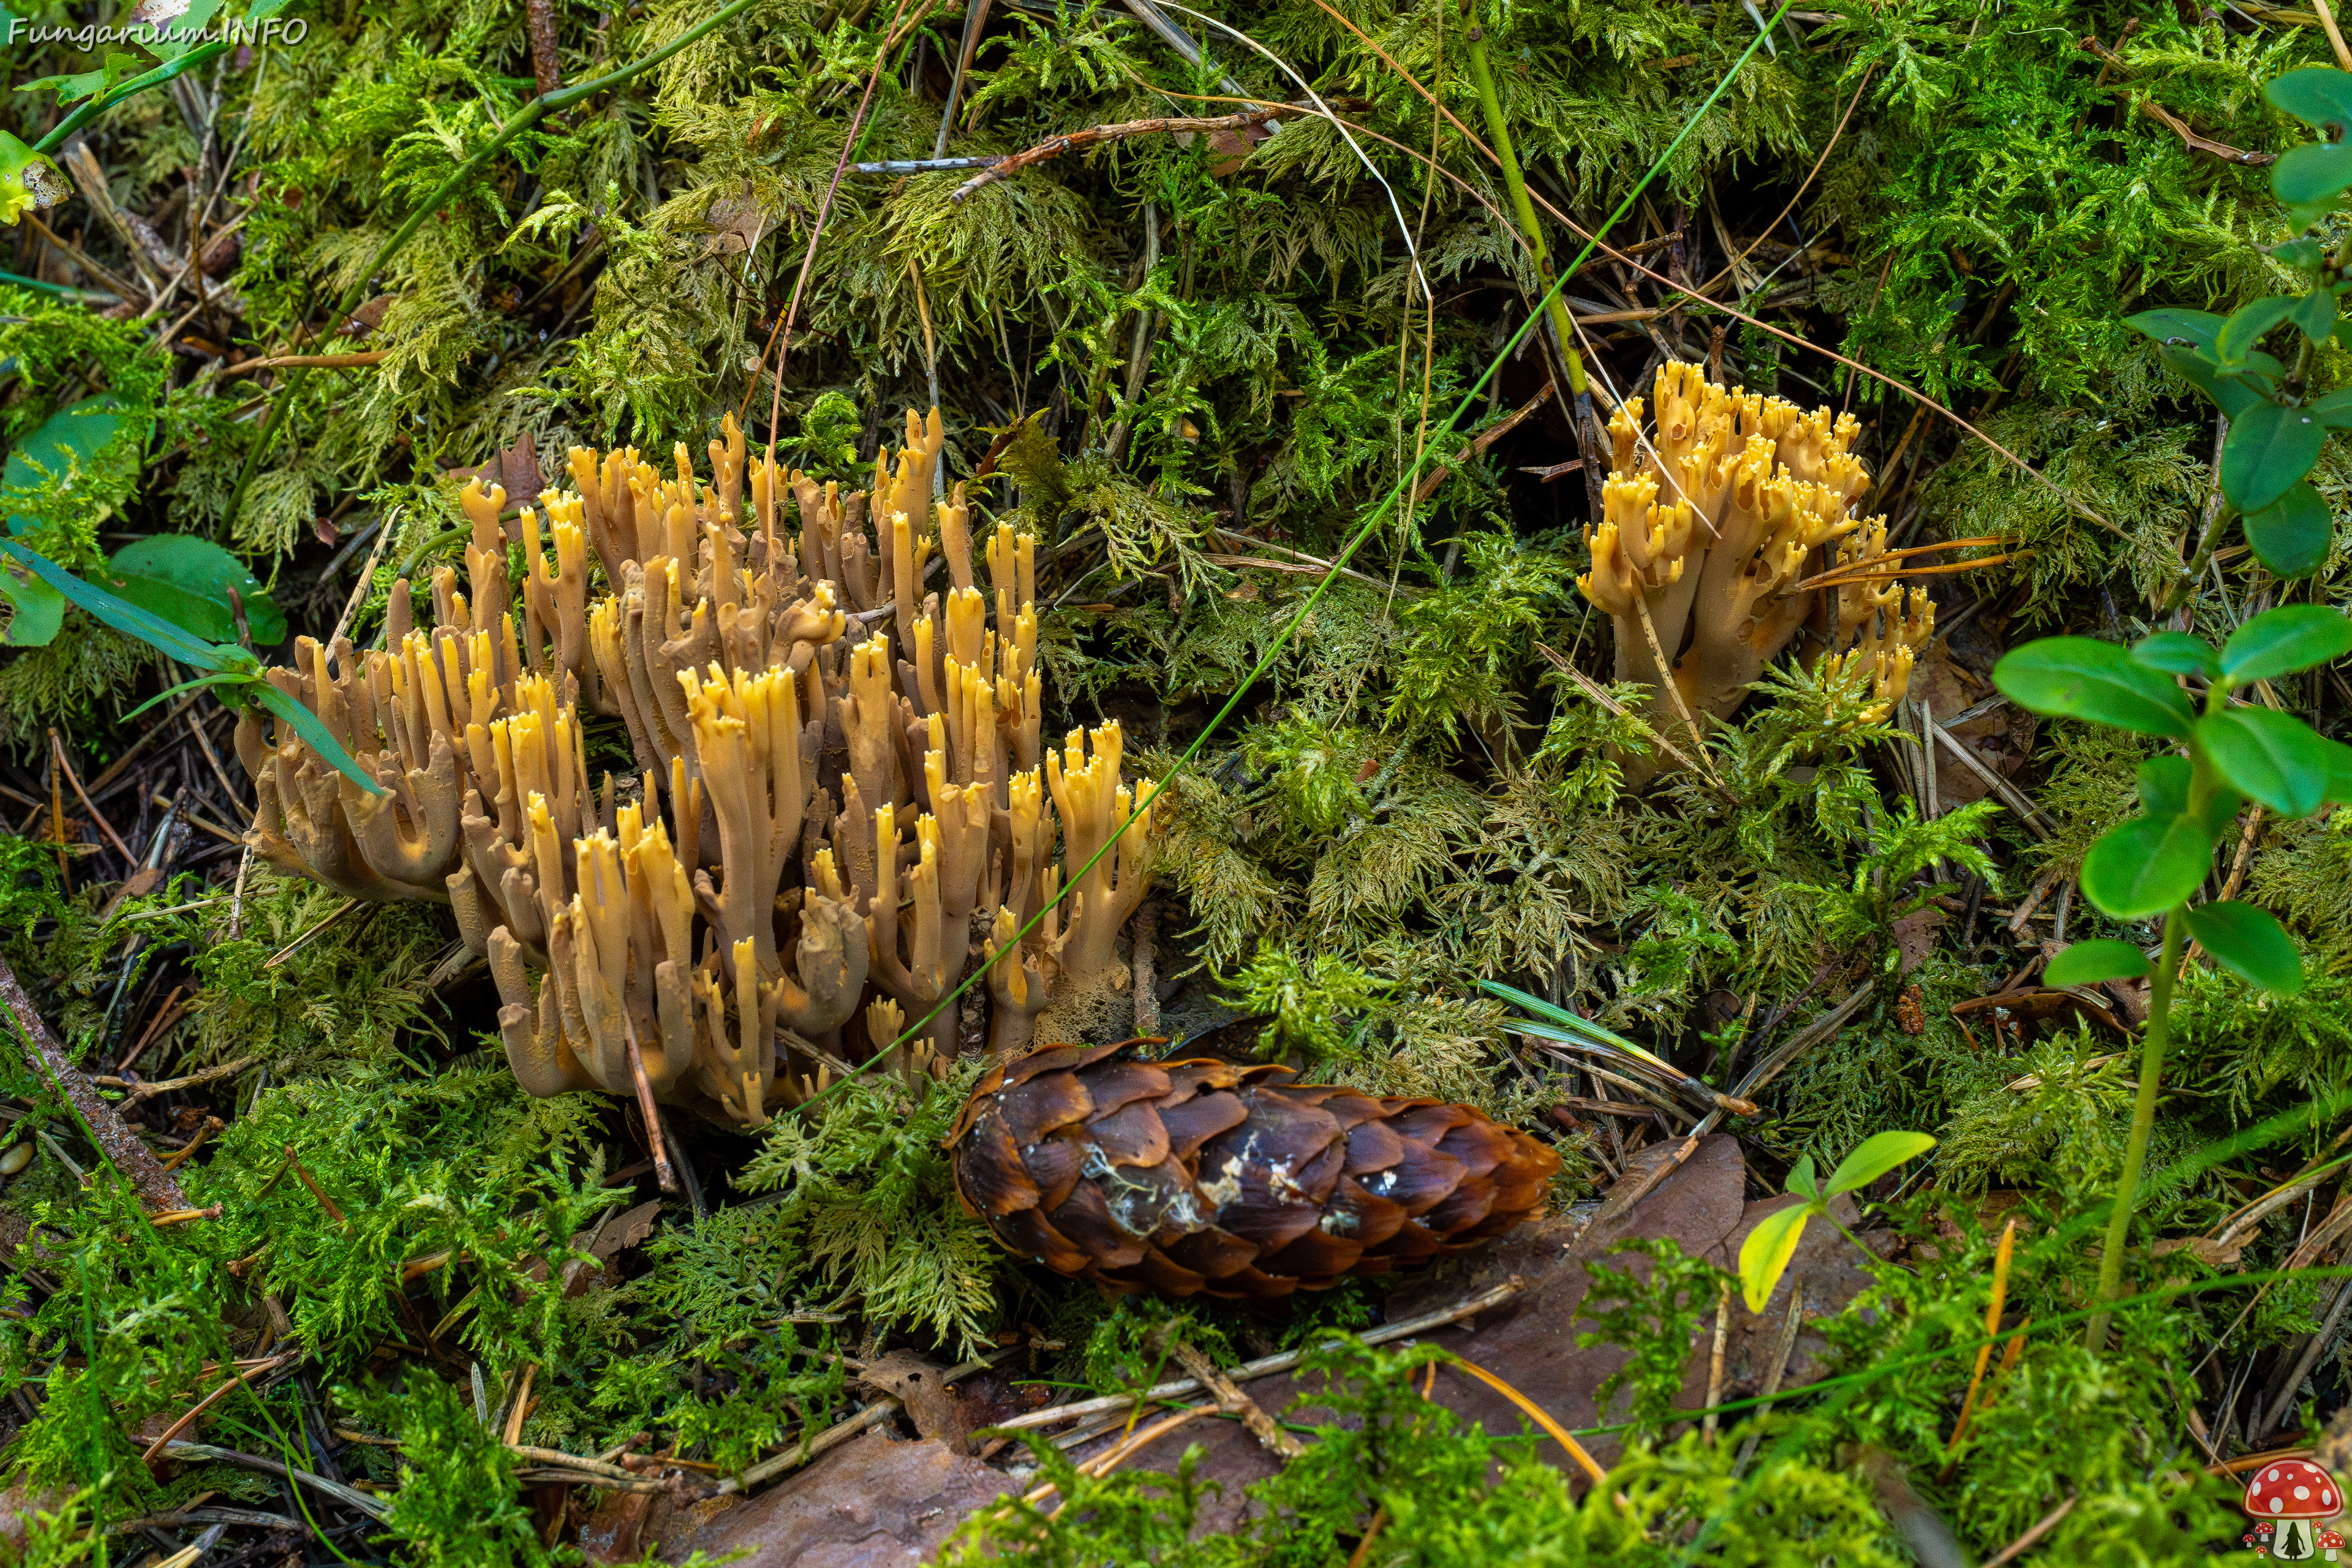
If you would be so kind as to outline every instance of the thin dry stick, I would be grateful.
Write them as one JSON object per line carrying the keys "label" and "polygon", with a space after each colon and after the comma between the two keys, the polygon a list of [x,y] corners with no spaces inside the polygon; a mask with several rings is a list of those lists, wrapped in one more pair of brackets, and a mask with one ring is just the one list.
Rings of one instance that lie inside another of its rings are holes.
{"label": "thin dry stick", "polygon": [[56,729],[50,728],[48,735],[56,764],[100,829],[130,868],[134,869],[140,865],[140,858],[132,853],[106,818],[101,815],[66,759],[61,740]]}
{"label": "thin dry stick", "polygon": [[[1040,1410],[1010,1419],[985,1429],[992,1435],[1057,1425],[1067,1421],[1173,1398],[1200,1390],[1200,1381],[1190,1376],[1145,1389],[1141,1394],[1111,1395]],[[1363,1332],[1359,1338],[1365,1345],[1387,1342],[1437,1328],[1490,1309],[1526,1289],[1527,1281],[1515,1275],[1477,1296],[1439,1310]],[[1228,1374],[1236,1384],[1295,1368],[1309,1352],[1297,1350],[1246,1363]]]}
{"label": "thin dry stick", "polygon": [[[1162,1436],[1203,1415],[1219,1414],[1220,1406],[1213,1402],[1181,1410],[1139,1431],[1127,1436],[1103,1454],[1079,1467],[1081,1473],[1097,1479]],[[1048,1480],[1032,1489],[1021,1500],[1034,1507],[1058,1490],[1058,1483]],[[1066,1500],[1054,1510],[1055,1517],[1066,1504]]]}
{"label": "thin dry stick", "polygon": [[328,928],[361,907],[362,900],[355,898],[346,900],[342,905],[289,942],[264,963],[264,969],[275,968],[285,962]]}
{"label": "thin dry stick", "polygon": [[624,1016],[625,1047],[627,1063],[635,1083],[640,1110],[646,1122],[650,1150],[656,1166],[660,1190],[675,1195],[679,1190],[673,1168],[668,1159],[660,1120],[632,1023]]}
{"label": "thin dry stick", "polygon": [[[2031,1547],[2063,1519],[2078,1500],[2078,1496],[2070,1496],[2002,1551],[1986,1561],[1982,1568],[2003,1568]],[[2323,6],[2326,0],[2317,0]]]}
{"label": "thin dry stick", "polygon": [[1643,593],[1636,592],[1634,599],[1645,641],[1659,676],[1660,687],[1668,697],[1692,738],[1696,752],[1709,781],[1719,789],[1723,787],[1707,755],[1703,736],[1673,674],[1673,670],[1664,652]]}
{"label": "thin dry stick", "polygon": [[1643,734],[1654,742],[1686,771],[1695,773],[1701,772],[1698,766],[1668,739],[1640,717],[1619,703],[1601,687],[1548,646],[1537,643],[1536,647],[1577,686],[1584,694],[1615,716],[1636,724]]}
{"label": "thin dry stick", "polygon": [[302,1352],[295,1352],[247,1367],[224,1382],[181,1415],[142,1455],[142,1463],[152,1467],[163,1454],[165,1448],[194,1422],[204,1412],[227,1394],[249,1382],[257,1375],[273,1371],[299,1360]]}
{"label": "thin dry stick", "polygon": [[100,1077],[94,1081],[108,1087],[131,1089],[125,1103],[134,1105],[143,1100],[165,1093],[235,1076],[257,1064],[262,1059],[257,1057],[247,1057],[209,1068],[182,1078],[129,1085],[122,1078]]}
{"label": "thin dry stick", "polygon": [[2348,48],[2336,21],[2333,8],[2328,0],[2314,0],[2314,6],[2341,67],[2347,71],[2352,71],[2352,48]]}
{"label": "thin dry stick", "polygon": [[[842,149],[814,220],[808,243],[787,305],[751,374],[738,418],[740,424],[745,417],[770,350],[777,354],[770,426],[770,445],[772,449],[776,428],[781,417],[781,392],[797,314],[833,204],[858,140],[889,54],[888,47],[877,50],[874,65],[843,142]],[[905,12],[908,0],[898,0],[892,20],[893,31]],[[931,0],[926,0],[923,15],[928,15]]]}
{"label": "thin dry stick", "polygon": [[1721,1288],[1711,1347],[1709,1378],[1705,1401],[1706,1411],[1700,1426],[1705,1441],[1712,1445],[1717,1434],[1718,1418],[1715,1408],[1720,1401],[1725,1378],[1728,1318],[1731,1297],[1731,1283],[1727,1279]]}
{"label": "thin dry stick", "polygon": [[[1767,1373],[1759,1393],[1767,1402],[1778,1394],[1802,1323],[1805,1300],[1804,1281],[1801,1276],[1792,1281],[1790,1299]],[[1751,1429],[1733,1466],[1733,1476],[1738,1477],[1745,1471],[1760,1444],[1761,1431]]]}
{"label": "thin dry stick", "polygon": [[284,1154],[289,1167],[305,1185],[330,1217],[348,1230],[348,1219],[299,1159],[294,1144],[284,1144]]}
{"label": "thin dry stick", "polygon": [[185,717],[185,721],[215,775],[224,787],[227,803],[234,809],[240,805],[238,795],[223,763],[198,718],[192,710]]}
{"label": "thin dry stick", "polygon": [[1159,118],[1097,125],[1057,136],[1008,156],[993,165],[981,170],[949,195],[950,205],[959,205],[980,190],[1071,151],[1083,151],[1109,141],[1147,134],[1204,132],[1244,129],[1276,118],[1296,118],[1303,111],[1286,106],[1262,106],[1224,116],[1198,118]]}
{"label": "thin dry stick", "polygon": [[17,1029],[33,1049],[39,1069],[51,1079],[73,1107],[93,1143],[136,1190],[143,1208],[151,1215],[184,1210],[190,1206],[176,1181],[75,1065],[51,1032],[5,963],[0,959],[0,1008],[12,1015]]}
{"label": "thin dry stick", "polygon": [[1988,767],[1965,745],[1928,718],[1926,727],[1949,752],[1981,780],[2008,805],[2018,814],[2028,828],[2039,837],[2046,839],[2052,837],[2044,817],[2038,808],[2009,782]]}
{"label": "thin dry stick", "polygon": [[1433,466],[1415,488],[1412,500],[1417,503],[1426,502],[1452,472],[1489,449],[1498,440],[1538,413],[1553,394],[1553,381],[1548,376],[1538,390],[1508,416],[1471,440],[1449,462]]}
{"label": "thin dry stick", "polygon": [[351,353],[306,355],[298,354],[276,356],[243,362],[222,370],[218,379],[224,380],[260,372],[297,368],[356,368],[376,365],[387,358],[392,351],[380,350]]}
{"label": "thin dry stick", "polygon": [[226,1123],[217,1116],[208,1116],[186,1144],[168,1157],[163,1163],[163,1168],[168,1172],[176,1170],[197,1152],[212,1133],[225,1127]]}
{"label": "thin dry stick", "polygon": [[55,847],[63,891],[71,894],[73,885],[65,851],[64,816],[62,802],[62,771],[58,763],[58,754],[53,747],[49,774],[50,790],[49,818],[50,835]]}
{"label": "thin dry stick", "polygon": [[2221,902],[2233,900],[2242,884],[2264,814],[2264,808],[2257,804],[2252,809],[2242,828],[2239,844],[2234,854],[2232,863],[2221,895]]}
{"label": "thin dry stick", "polygon": [[798,1446],[745,1471],[741,1476],[722,1479],[715,1489],[719,1496],[744,1491],[799,1467],[861,1432],[896,1415],[903,1406],[897,1398],[883,1398],[810,1439],[805,1455]]}
{"label": "thin dry stick", "polygon": [[1180,1337],[1169,1345],[1174,1358],[1215,1396],[1219,1409],[1240,1419],[1260,1446],[1285,1460],[1295,1459],[1305,1452],[1304,1445],[1266,1414],[1251,1397],[1220,1370],[1211,1357]]}
{"label": "thin dry stick", "polygon": [[511,1412],[506,1424],[503,1437],[506,1444],[512,1447],[519,1443],[521,1430],[530,1409],[531,1388],[536,1371],[536,1363],[526,1363]]}

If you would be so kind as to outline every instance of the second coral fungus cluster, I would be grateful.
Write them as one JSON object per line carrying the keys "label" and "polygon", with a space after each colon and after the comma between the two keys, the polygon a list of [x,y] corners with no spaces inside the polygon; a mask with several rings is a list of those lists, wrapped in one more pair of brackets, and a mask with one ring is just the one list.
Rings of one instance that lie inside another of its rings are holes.
{"label": "second coral fungus cluster", "polygon": [[[371,795],[264,714],[247,714],[236,744],[259,795],[249,842],[270,863],[363,899],[447,901],[466,944],[488,960],[503,1002],[498,1023],[513,1071],[535,1095],[587,1088],[652,1097],[747,1125],[806,1095],[832,1062],[879,1049],[929,1015],[901,1066],[918,1073],[960,1051],[960,1010],[937,1005],[978,963],[988,966],[991,1051],[1024,1047],[1047,1001],[1085,994],[1120,972],[1115,937],[1145,889],[1149,815],[1085,870],[1133,813],[1117,723],[1044,744],[1034,538],[1003,526],[976,552],[961,492],[933,500],[944,435],[936,411],[857,494],[748,456],[732,419],[700,484],[681,443],[669,479],[631,450],[571,452],[572,491],[549,490],[509,517],[504,489],[471,483],[461,499],[473,530],[463,566],[436,572],[430,626],[415,626],[409,583],[394,584],[381,648],[299,641],[295,664],[270,678],[318,716],[384,789]],[[583,719],[621,720],[636,763],[635,777],[592,779]],[[1015,934],[1056,896],[1066,876],[1078,885],[1024,940]],[[520,544],[520,607],[509,553]]]}
{"label": "second coral fungus cluster", "polygon": [[[1873,564],[1887,555],[1887,521],[1858,513],[1872,479],[1852,449],[1861,427],[1854,418],[1706,382],[1698,366],[1668,362],[1655,374],[1654,430],[1644,435],[1643,399],[1628,397],[1610,421],[1613,463],[1603,489],[1604,518],[1586,531],[1593,565],[1578,584],[1614,621],[1618,678],[1663,690],[1662,656],[1680,700],[1655,703],[1653,719],[1679,710],[1727,718],[1770,662],[1806,632],[1810,647],[1869,682],[1873,717],[1883,717],[1905,695],[1915,654],[1931,637],[1935,608],[1923,590],[1906,590]],[[1833,584],[1810,585],[1827,567],[1838,570]]]}

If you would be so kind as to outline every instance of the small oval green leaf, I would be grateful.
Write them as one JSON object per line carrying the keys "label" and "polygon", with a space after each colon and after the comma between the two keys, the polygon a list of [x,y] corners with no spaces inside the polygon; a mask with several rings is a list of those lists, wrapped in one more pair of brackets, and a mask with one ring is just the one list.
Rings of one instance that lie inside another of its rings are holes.
{"label": "small oval green leaf", "polygon": [[2132,663],[2168,675],[2197,675],[2210,679],[2221,673],[2220,662],[2213,649],[2200,639],[2183,632],[2163,632],[2151,635],[2132,647],[2127,656]]}
{"label": "small oval green leaf", "polygon": [[2235,364],[2257,345],[2262,338],[2294,315],[2301,300],[2288,296],[2269,296],[2253,301],[2231,313],[2217,336],[2213,347],[2214,357],[2225,366]]}
{"label": "small oval green leaf", "polygon": [[227,590],[235,589],[242,601],[255,647],[268,649],[283,641],[288,630],[285,616],[242,561],[214,542],[191,535],[156,535],[135,542],[116,553],[109,563],[108,584],[119,596],[215,644],[236,641],[236,621]]}
{"label": "small oval green leaf", "polygon": [[2163,911],[2189,897],[2205,878],[2210,863],[2212,838],[2200,825],[2186,816],[2154,817],[2142,816],[2119,824],[2096,840],[2084,858],[2080,882],[2086,896],[2105,913],[2119,919],[2139,918]]}
{"label": "small oval green leaf", "polygon": [[2315,809],[2324,799],[2330,777],[2330,759],[2318,735],[2299,719],[2263,708],[2223,706],[2199,721],[2198,738],[2216,769],[2231,786],[2280,816],[2298,818]]}
{"label": "small oval green leaf", "polygon": [[26,574],[13,563],[0,569],[0,598],[13,610],[5,629],[0,631],[0,646],[17,647],[43,647],[52,642],[62,628],[67,602],[62,594],[40,579]]}
{"label": "small oval green leaf", "polygon": [[2309,472],[2321,453],[2327,428],[2308,411],[2263,401],[2233,418],[2221,453],[2221,478],[2225,495],[2244,512],[2257,511],[2278,500]]}
{"label": "small oval green leaf", "polygon": [[2126,942],[2107,938],[2074,943],[2051,959],[2044,969],[2044,982],[2054,986],[2087,985],[2110,980],[2141,978],[2153,973],[2153,965],[2139,949]]}
{"label": "small oval green leaf", "polygon": [[2308,576],[2326,563],[2334,530],[2334,513],[2324,497],[2307,479],[2297,482],[2270,505],[2245,514],[2244,524],[2248,543],[2267,568],[2279,576],[2288,578]]}
{"label": "small oval green leaf", "polygon": [[1801,1201],[1766,1215],[1751,1230],[1741,1245],[1738,1264],[1744,1301],[1751,1313],[1761,1313],[1792,1259],[1811,1211]]}
{"label": "small oval green leaf", "polygon": [[2093,721],[2137,732],[2186,739],[2195,718],[2189,698],[2164,675],[2131,662],[2122,647],[2090,638],[2067,637],[2041,639],[2008,653],[1994,669],[1994,684],[2006,696],[2032,711],[2049,716]]}
{"label": "small oval green leaf", "polygon": [[1937,1139],[1921,1131],[1890,1131],[1873,1135],[1850,1153],[1830,1176],[1825,1191],[1832,1195],[1861,1188],[1936,1146]]}
{"label": "small oval green leaf", "polygon": [[2352,617],[2330,607],[2308,604],[2282,606],[2252,618],[2234,632],[2222,650],[2220,660],[2221,671],[2239,683],[2267,679],[2326,663],[2352,653]]}
{"label": "small oval green leaf", "polygon": [[2274,918],[2256,907],[2237,900],[2198,905],[2186,911],[2190,932],[2217,962],[2258,987],[2275,993],[2293,994],[2302,991],[2304,979],[2299,955],[2291,939]]}
{"label": "small oval green leaf", "polygon": [[2126,319],[2126,324],[2163,344],[2188,346],[2210,353],[2227,318],[2215,312],[2172,308],[2142,311]]}

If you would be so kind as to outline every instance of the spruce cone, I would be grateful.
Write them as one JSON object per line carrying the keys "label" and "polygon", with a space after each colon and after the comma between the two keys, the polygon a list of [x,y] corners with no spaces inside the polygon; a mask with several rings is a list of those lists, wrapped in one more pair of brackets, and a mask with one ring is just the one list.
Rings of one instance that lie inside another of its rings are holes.
{"label": "spruce cone", "polygon": [[1468,1107],[1428,1100],[1374,1098],[1346,1087],[1293,1084],[1291,1068],[1204,1058],[1155,1063],[1111,1060],[1126,1044],[1046,1048],[995,1068],[980,1082],[949,1138],[960,1196],[1011,1251],[1114,1290],[1273,1298],[1451,1252],[1506,1230],[1536,1212],[1559,1157],[1544,1144]]}

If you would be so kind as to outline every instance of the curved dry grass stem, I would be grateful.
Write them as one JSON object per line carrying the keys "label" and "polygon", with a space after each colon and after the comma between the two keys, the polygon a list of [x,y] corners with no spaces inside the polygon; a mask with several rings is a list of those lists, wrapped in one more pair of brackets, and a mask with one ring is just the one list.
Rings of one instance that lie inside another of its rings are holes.
{"label": "curved dry grass stem", "polygon": [[1504,1379],[1451,1352],[1445,1352],[1445,1363],[1465,1371],[1498,1392],[1529,1417],[1570,1455],[1595,1485],[1606,1484],[1606,1472],[1563,1426]]}

